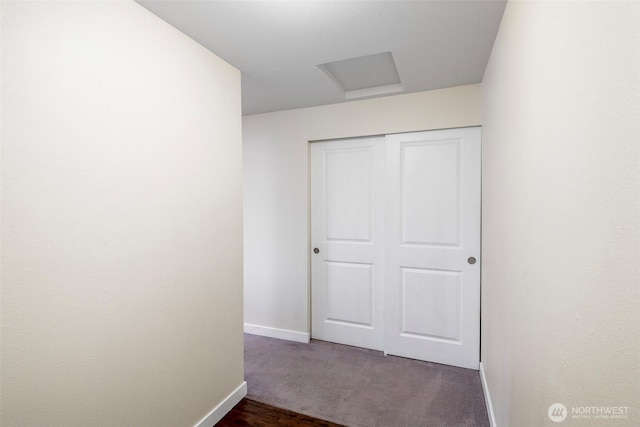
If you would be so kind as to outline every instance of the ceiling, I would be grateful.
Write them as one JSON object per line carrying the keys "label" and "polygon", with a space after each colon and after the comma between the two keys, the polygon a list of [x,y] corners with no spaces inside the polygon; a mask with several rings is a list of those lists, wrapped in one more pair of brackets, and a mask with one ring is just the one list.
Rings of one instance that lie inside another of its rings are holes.
{"label": "ceiling", "polygon": [[[384,88],[358,91],[347,91],[327,73],[327,64],[348,59],[390,52],[400,80],[400,85],[392,85],[394,94],[417,92],[481,82],[506,2],[473,0],[421,1],[296,1],[136,0],[140,4],[242,71],[242,102],[244,115],[343,102],[349,99],[386,95]],[[366,74],[376,73],[372,65],[354,65],[348,69],[362,73],[363,81],[370,80]]]}

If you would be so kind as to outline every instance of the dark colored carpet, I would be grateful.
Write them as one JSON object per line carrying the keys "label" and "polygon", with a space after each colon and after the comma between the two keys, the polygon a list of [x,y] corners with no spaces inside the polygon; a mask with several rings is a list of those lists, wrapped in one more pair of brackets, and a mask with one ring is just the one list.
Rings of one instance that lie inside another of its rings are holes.
{"label": "dark colored carpet", "polygon": [[260,402],[352,427],[420,427],[489,426],[479,373],[472,370],[384,355],[380,352],[314,340],[309,345],[254,335],[245,334],[245,375],[248,386],[248,398]]}

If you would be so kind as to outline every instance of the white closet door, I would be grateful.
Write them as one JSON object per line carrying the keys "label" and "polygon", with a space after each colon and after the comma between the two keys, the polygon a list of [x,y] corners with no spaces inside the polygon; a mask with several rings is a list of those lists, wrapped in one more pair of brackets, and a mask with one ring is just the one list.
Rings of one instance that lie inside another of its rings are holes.
{"label": "white closet door", "polygon": [[376,137],[311,143],[311,225],[312,334],[313,338],[378,350],[383,350],[383,314],[382,310],[384,270],[384,220],[384,137]]}
{"label": "white closet door", "polygon": [[479,369],[480,278],[480,195],[481,185],[480,128],[475,128],[458,129],[391,135],[386,136],[386,177],[385,314],[385,351],[389,354],[474,369]]}

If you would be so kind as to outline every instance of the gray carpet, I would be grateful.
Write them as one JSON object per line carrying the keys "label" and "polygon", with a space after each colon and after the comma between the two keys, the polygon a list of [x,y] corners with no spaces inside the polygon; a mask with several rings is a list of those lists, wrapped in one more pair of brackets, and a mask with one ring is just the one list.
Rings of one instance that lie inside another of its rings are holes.
{"label": "gray carpet", "polygon": [[478,371],[384,355],[380,352],[314,340],[309,345],[254,335],[245,334],[245,377],[248,384],[248,398],[264,403],[352,427],[420,427],[489,426],[488,418]]}

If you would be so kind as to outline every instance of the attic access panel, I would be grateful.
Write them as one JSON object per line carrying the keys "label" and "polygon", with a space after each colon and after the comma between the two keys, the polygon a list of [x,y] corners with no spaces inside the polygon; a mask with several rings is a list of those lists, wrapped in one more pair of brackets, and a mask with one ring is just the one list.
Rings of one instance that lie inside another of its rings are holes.
{"label": "attic access panel", "polygon": [[318,68],[324,72],[345,94],[345,99],[351,99],[400,92],[404,90],[391,51],[382,53],[347,59],[318,65]]}

